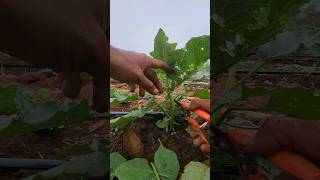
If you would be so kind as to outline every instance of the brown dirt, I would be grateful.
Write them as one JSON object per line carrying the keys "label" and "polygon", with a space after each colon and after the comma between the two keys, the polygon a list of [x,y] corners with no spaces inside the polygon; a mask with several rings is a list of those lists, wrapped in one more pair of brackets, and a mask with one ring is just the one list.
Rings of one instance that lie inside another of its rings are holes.
{"label": "brown dirt", "polygon": [[[43,158],[48,159],[71,160],[70,156],[61,155],[57,151],[59,148],[71,146],[77,144],[90,144],[101,139],[107,139],[108,137],[107,121],[102,119],[97,121],[90,121],[79,124],[69,125],[62,128],[56,128],[53,130],[46,130],[37,132],[5,137],[0,137],[0,158],[18,158],[39,159]],[[0,85],[17,85],[23,90],[31,92],[34,98],[41,99],[48,101],[62,101],[67,99],[59,89],[60,83],[59,79],[56,77],[51,77],[44,79],[38,80],[32,83],[18,82],[19,76],[10,75],[0,78]],[[29,176],[41,171],[20,170],[18,171],[0,171],[0,179],[11,180],[20,179],[23,177]],[[88,83],[82,90],[79,96],[79,99],[83,99],[91,103],[92,91],[92,84]],[[49,97],[44,95],[40,90],[45,88],[54,94]]]}
{"label": "brown dirt", "polygon": [[[172,135],[168,132],[163,129],[157,128],[153,119],[149,118],[138,120],[130,125],[135,132],[141,139],[144,146],[144,153],[143,157],[148,159],[150,161],[154,161],[154,154],[160,145],[159,140],[165,147],[170,149],[174,151],[177,155],[180,163],[180,171],[182,171],[186,164],[187,164],[191,161],[198,161],[203,162],[207,157],[201,152],[199,148],[195,148],[192,143],[192,140],[186,130],[187,126],[183,125],[176,127],[176,134]],[[112,152],[118,152],[123,155],[128,159],[129,158],[125,151],[124,152],[123,144],[122,140],[123,130],[120,130],[111,136],[111,143],[110,147]]]}

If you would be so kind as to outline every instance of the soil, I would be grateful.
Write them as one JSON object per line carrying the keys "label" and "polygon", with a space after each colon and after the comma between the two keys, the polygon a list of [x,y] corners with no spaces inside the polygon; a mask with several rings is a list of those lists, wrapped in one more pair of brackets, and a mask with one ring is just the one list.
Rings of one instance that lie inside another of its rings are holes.
{"label": "soil", "polygon": [[[59,154],[58,150],[63,147],[69,147],[78,144],[91,144],[102,139],[107,139],[108,137],[107,123],[106,119],[99,119],[101,120],[89,121],[78,124],[68,125],[62,128],[56,128],[52,130],[43,130],[32,133],[4,137],[0,137],[0,158],[13,158],[36,159],[45,159],[68,160],[72,159],[72,157]],[[48,77],[44,79],[42,78],[31,83],[21,81],[21,74],[16,75],[13,74],[0,77],[0,85],[16,85],[25,91],[31,92],[34,98],[49,101],[63,101],[67,99],[59,89],[60,83],[59,79],[55,76]],[[42,171],[28,170],[20,170],[14,171],[4,170],[0,170],[0,179],[11,180],[20,179]],[[83,87],[78,99],[86,100],[91,104],[92,90],[92,83],[90,82]],[[49,96],[46,92],[50,92]]]}
{"label": "soil", "polygon": [[[200,149],[193,146],[192,139],[189,134],[186,130],[188,126],[187,124],[180,125],[175,127],[174,133],[159,128],[155,126],[156,119],[150,117],[146,117],[135,121],[128,126],[134,131],[141,140],[144,146],[144,153],[142,158],[146,158],[150,161],[154,161],[154,155],[156,151],[160,146],[160,142],[167,148],[175,152],[178,158],[180,166],[180,173],[182,173],[186,165],[191,161],[198,161],[202,162],[209,158]],[[131,159],[128,154],[125,150],[123,144],[123,136],[125,130],[121,129],[115,132],[111,132],[110,140],[110,148],[111,152],[118,152],[122,155],[127,159]],[[116,105],[111,107],[111,111],[118,111],[122,112],[129,111],[129,113],[131,108],[146,104],[144,99],[139,99],[141,100],[134,101],[129,104]],[[209,89],[211,84],[207,83],[189,83],[184,85],[184,87],[200,88],[204,88]],[[111,86],[116,87],[120,91],[124,92],[128,92],[128,88],[122,84],[115,81],[111,81]],[[189,95],[186,99],[193,100],[193,94],[186,94]],[[159,101],[163,100],[163,96],[161,95],[156,97]],[[209,134],[209,131],[205,133]],[[177,91],[179,91],[179,87]]]}
{"label": "soil", "polygon": [[[150,162],[154,160],[154,154],[159,147],[160,142],[167,148],[168,148],[176,153],[180,164],[180,171],[182,172],[185,166],[191,161],[198,161],[202,162],[208,158],[201,152],[199,148],[195,148],[193,145],[192,140],[186,130],[187,126],[183,125],[176,127],[175,134],[171,134],[170,132],[166,132],[165,129],[161,129],[155,126],[155,121],[151,118],[145,118],[136,121],[130,125],[130,126],[138,136],[141,140],[144,145],[144,154],[143,158],[147,158]],[[123,130],[119,130],[111,136],[111,144],[110,146],[111,152],[118,152],[124,156],[128,159],[130,159],[125,151],[123,147],[122,141]]]}
{"label": "soil", "polygon": [[[90,144],[96,140],[108,138],[109,132],[106,125],[108,121],[100,120],[67,126],[63,128],[50,131],[46,131],[17,135],[9,137],[0,137],[0,157],[13,158],[36,158],[68,160],[72,158],[67,156],[61,155],[56,150],[67,145],[80,144]],[[130,125],[132,128],[141,139],[144,146],[144,157],[153,162],[154,155],[160,144],[159,140],[166,147],[172,150],[176,153],[180,163],[180,173],[186,165],[191,161],[198,161],[202,162],[209,158],[201,152],[200,149],[193,146],[192,139],[186,131],[187,125],[183,125],[175,127],[175,134],[166,131],[155,126],[155,120],[151,118],[146,118],[136,121]],[[17,85],[24,90],[32,93],[34,97],[47,100],[62,101],[67,99],[59,89],[60,83],[59,78],[53,76],[43,79],[42,77],[35,81],[31,83],[21,81],[20,75],[25,72],[33,72],[38,69],[32,68],[23,69],[21,68],[12,68],[4,72],[11,74],[0,78],[0,85],[5,85],[12,84]],[[116,151],[128,158],[129,158],[123,148],[122,141],[123,129],[111,134],[110,148],[112,152]],[[11,180],[18,179],[40,172],[40,171],[19,170],[21,171],[0,171],[0,179],[7,179]],[[131,108],[140,105],[144,105],[145,100],[139,100],[128,104],[113,106],[111,111],[130,111]],[[78,99],[84,99],[91,103],[92,92],[92,86],[89,82],[82,90]],[[184,85],[193,88],[205,88],[209,89],[210,83],[193,83]],[[127,91],[127,87],[118,82],[112,80],[112,85],[123,91]],[[54,93],[49,96],[41,90],[46,89]],[[8,59],[7,64],[14,64],[12,59]],[[159,100],[164,97],[158,96]],[[17,64],[24,64],[22,61]],[[195,98],[191,96],[189,99]]]}

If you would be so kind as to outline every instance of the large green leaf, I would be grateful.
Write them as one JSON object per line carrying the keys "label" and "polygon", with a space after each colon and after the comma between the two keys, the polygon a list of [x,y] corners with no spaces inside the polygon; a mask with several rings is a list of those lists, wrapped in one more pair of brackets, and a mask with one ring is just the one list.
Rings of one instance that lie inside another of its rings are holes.
{"label": "large green leaf", "polygon": [[146,159],[136,158],[125,162],[118,166],[118,167],[115,171],[115,176],[119,178],[121,180],[157,180],[156,175]]}
{"label": "large green leaf", "polygon": [[113,105],[121,104],[125,104],[135,100],[138,100],[139,98],[140,97],[136,94],[130,93],[123,93],[118,90],[115,88],[111,88],[110,91],[110,103]]}
{"label": "large green leaf", "polygon": [[262,87],[258,87],[254,88],[242,87],[242,98],[246,99],[246,98],[258,96],[272,96],[266,108],[267,110],[281,112],[289,116],[307,119],[320,119],[320,97],[317,91],[319,90],[301,88],[301,87],[288,88],[284,87],[278,87],[271,89],[267,89]]}
{"label": "large green leaf", "polygon": [[210,94],[209,90],[205,89],[196,89],[194,93],[194,96],[202,99],[210,99]]}
{"label": "large green leaf", "polygon": [[115,171],[119,166],[120,165],[125,162],[126,162],[126,159],[117,152],[115,152],[111,154],[110,157],[110,179],[112,180],[115,176]]}
{"label": "large green leaf", "polygon": [[125,115],[121,117],[115,118],[110,120],[110,128],[122,128],[126,126],[129,123],[137,119],[142,118],[145,114],[146,112],[144,108],[139,107],[138,109],[133,111],[128,114]]}
{"label": "large green leaf", "polygon": [[99,177],[100,180],[102,176],[103,177],[107,178],[107,174],[109,167],[109,153],[107,147],[107,141],[103,140],[95,142],[89,146],[90,145],[86,145],[93,151],[91,153],[85,154],[78,157],[57,167],[39,173],[33,176],[28,177],[24,179],[31,180],[56,180],[83,179],[87,179]]}
{"label": "large green leaf", "polygon": [[169,78],[173,79],[176,83],[178,85],[188,79],[197,72],[203,66],[210,56],[210,37],[206,35],[192,38],[187,42],[185,48],[180,49],[176,49],[176,43],[169,43],[168,38],[161,28],[155,38],[154,51],[150,54],[155,58],[163,60],[172,67],[174,67],[176,71],[175,75],[170,75]]}
{"label": "large green leaf", "polygon": [[150,53],[154,58],[168,61],[169,59],[169,54],[174,51],[176,50],[177,43],[169,43],[168,40],[169,40],[165,33],[162,29],[159,29],[159,30],[155,38],[154,43],[154,51]]}
{"label": "large green leaf", "polygon": [[262,0],[258,1],[254,0],[224,0],[226,1],[215,0],[211,1],[211,31],[212,41],[211,48],[213,63],[213,73],[215,76],[226,71],[230,67],[254,50],[264,44],[268,42],[279,33],[281,33],[283,29],[288,22],[290,17],[294,17],[298,12],[299,8],[304,4],[311,0]]}
{"label": "large green leaf", "polygon": [[258,49],[257,54],[260,58],[270,58],[290,53],[298,50],[302,46],[308,49],[310,53],[311,53],[315,56],[320,56],[320,17],[319,19],[320,11],[320,0],[314,0],[309,3],[304,5],[300,10],[300,12],[288,25],[285,31],[277,35],[274,40],[262,46]]}
{"label": "large green leaf", "polygon": [[180,180],[210,180],[210,168],[208,167],[204,164],[199,162],[195,162],[191,161],[185,168],[183,173],[180,178]]}
{"label": "large green leaf", "polygon": [[180,168],[178,159],[176,153],[168,149],[161,145],[158,149],[155,154],[154,160],[157,171],[160,175],[165,175],[160,179],[165,180],[176,180],[178,176],[179,170]]}
{"label": "large green leaf", "polygon": [[82,122],[88,119],[89,115],[89,108],[88,104],[84,101],[77,101],[65,103],[48,102],[38,101],[33,100],[29,94],[23,92],[15,86],[9,86],[4,88],[0,88],[0,99],[4,101],[0,101],[0,108],[2,108],[3,112],[0,112],[2,114],[11,113],[11,115],[4,115],[0,116],[1,121],[0,126],[0,135],[13,135],[13,134],[30,132],[42,129],[47,129],[62,126],[64,125]]}
{"label": "large green leaf", "polygon": [[1,87],[0,85],[0,114],[10,114],[15,113],[17,112],[17,108],[15,103],[14,100],[16,96],[16,94],[18,90],[17,86],[11,86]]}
{"label": "large green leaf", "polygon": [[108,159],[109,155],[107,153],[103,152],[97,152],[90,154],[81,156],[78,158],[66,163],[62,165],[43,172],[37,175],[26,178],[23,179],[25,180],[57,180],[80,179],[86,179],[89,177],[99,177],[106,176],[108,169]]}
{"label": "large green leaf", "polygon": [[42,129],[47,129],[61,126],[69,124],[78,123],[83,122],[88,119],[89,106],[86,102],[82,101],[75,103],[62,105],[60,106],[55,106],[51,104],[49,107],[46,107],[47,104],[42,104],[41,108],[36,109],[29,112],[24,115],[18,116],[2,116],[1,120],[0,129],[0,135],[8,135],[19,134],[23,133],[30,132]]}

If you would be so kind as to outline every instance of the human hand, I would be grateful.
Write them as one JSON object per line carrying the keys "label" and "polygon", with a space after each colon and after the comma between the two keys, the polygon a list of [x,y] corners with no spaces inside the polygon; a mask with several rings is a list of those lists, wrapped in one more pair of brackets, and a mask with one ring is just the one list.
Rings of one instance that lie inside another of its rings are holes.
{"label": "human hand", "polygon": [[46,1],[30,0],[26,3],[21,1],[4,0],[0,2],[0,21],[7,25],[0,28],[0,50],[20,59],[44,68],[49,68],[61,74],[63,91],[67,96],[73,98],[77,97],[81,88],[79,72],[88,72],[93,78],[94,87],[93,90],[93,108],[100,112],[104,112],[108,109],[107,104],[108,100],[107,96],[108,84],[107,71],[109,64],[108,60],[109,54],[109,42],[105,34],[108,28],[108,16],[109,6],[108,1],[58,1],[50,0]]}
{"label": "human hand", "polygon": [[113,47],[110,47],[110,73],[111,77],[124,83],[128,83],[130,85],[131,91],[135,91],[135,85],[139,85],[139,95],[144,96],[146,90],[151,94],[155,95],[159,93],[164,93],[160,82],[154,70],[152,69],[160,69],[167,73],[174,73],[175,70],[160,60],[154,59],[144,54],[125,50]]}
{"label": "human hand", "polygon": [[269,117],[264,124],[259,130],[256,135],[254,140],[250,143],[246,145],[243,150],[245,153],[258,156],[267,156],[272,154],[280,150],[286,150],[294,152],[299,152],[310,156],[315,158],[320,159],[320,143],[319,139],[320,123],[319,121],[311,121],[299,119],[277,116],[279,115],[275,115]]}
{"label": "human hand", "polygon": [[[202,138],[200,138],[198,130],[195,130],[191,131],[190,135],[193,139],[193,143],[195,147],[200,147],[201,150],[205,153],[209,154],[210,152],[210,144],[206,144]],[[201,109],[209,113],[210,111],[210,104],[209,100],[195,99],[190,103],[190,106],[186,109],[192,111],[193,111],[197,109]],[[199,117],[198,117],[195,119],[199,122],[198,123],[202,124],[205,120],[204,120]],[[209,126],[206,126],[206,131],[210,133],[210,131]]]}

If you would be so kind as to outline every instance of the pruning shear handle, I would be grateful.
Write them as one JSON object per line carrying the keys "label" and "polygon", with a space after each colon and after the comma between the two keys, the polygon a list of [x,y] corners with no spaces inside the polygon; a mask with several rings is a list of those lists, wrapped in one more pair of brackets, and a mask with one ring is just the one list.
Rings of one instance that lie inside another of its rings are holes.
{"label": "pruning shear handle", "polygon": [[[207,122],[210,123],[210,114],[205,111],[200,109],[197,109],[193,111],[194,113],[203,119]],[[191,103],[184,102],[180,102],[180,105],[184,108],[188,108],[190,104]]]}
{"label": "pruning shear handle", "polygon": [[[198,130],[198,134],[201,139],[207,144],[209,144],[209,142],[203,133],[203,132],[200,131],[203,125],[200,125],[195,119],[190,116],[186,116],[186,120],[193,126],[195,130]],[[206,123],[205,125],[209,123],[210,123],[210,114],[205,111],[200,109],[197,109],[193,111],[194,113],[206,121],[205,123]],[[190,103],[184,102],[179,102],[180,106],[185,109],[189,107]]]}
{"label": "pruning shear handle", "polygon": [[[299,155],[295,153],[287,151],[279,151],[266,158],[269,160],[277,166],[287,172],[303,180],[320,180],[320,169],[315,165],[306,159]],[[227,128],[227,133],[233,144],[241,144],[244,142],[252,141],[253,137],[254,139],[254,134],[251,133],[243,130],[241,130],[234,128]]]}

